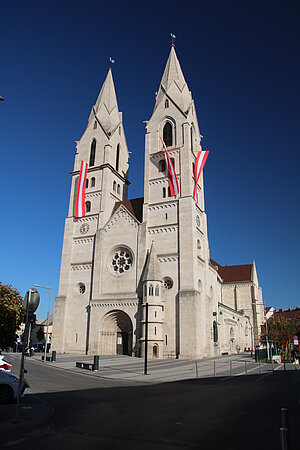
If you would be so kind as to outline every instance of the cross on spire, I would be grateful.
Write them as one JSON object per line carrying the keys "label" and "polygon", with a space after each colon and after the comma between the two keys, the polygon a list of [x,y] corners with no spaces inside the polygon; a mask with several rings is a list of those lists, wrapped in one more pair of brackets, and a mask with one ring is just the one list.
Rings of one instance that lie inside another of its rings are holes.
{"label": "cross on spire", "polygon": [[109,57],[109,69],[112,69],[112,65],[115,64],[115,60],[111,57]]}
{"label": "cross on spire", "polygon": [[170,32],[171,40],[171,46],[175,46],[174,42],[176,38],[175,34],[171,33]]}

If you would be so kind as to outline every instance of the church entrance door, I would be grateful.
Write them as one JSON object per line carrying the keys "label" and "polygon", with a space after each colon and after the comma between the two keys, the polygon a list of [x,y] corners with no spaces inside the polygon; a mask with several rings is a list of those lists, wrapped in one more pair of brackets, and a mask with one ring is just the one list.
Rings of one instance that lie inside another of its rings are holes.
{"label": "church entrance door", "polygon": [[103,317],[100,327],[100,332],[99,353],[102,355],[132,355],[132,344],[133,328],[131,319],[124,311],[118,310],[112,310]]}

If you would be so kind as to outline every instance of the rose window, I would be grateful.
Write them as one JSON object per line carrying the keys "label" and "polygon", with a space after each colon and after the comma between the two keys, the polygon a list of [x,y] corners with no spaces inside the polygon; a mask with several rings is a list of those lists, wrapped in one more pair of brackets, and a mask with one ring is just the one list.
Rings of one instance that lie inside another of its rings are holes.
{"label": "rose window", "polygon": [[131,268],[133,260],[131,253],[126,249],[119,249],[114,252],[111,264],[112,270],[116,273],[122,274],[129,270]]}
{"label": "rose window", "polygon": [[167,277],[164,280],[164,285],[165,289],[172,289],[173,285],[173,280],[171,278]]}

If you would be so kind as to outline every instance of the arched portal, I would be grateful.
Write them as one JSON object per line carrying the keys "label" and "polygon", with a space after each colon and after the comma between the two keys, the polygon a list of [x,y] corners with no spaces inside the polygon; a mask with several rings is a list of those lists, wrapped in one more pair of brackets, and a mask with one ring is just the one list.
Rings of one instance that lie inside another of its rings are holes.
{"label": "arched portal", "polygon": [[116,354],[132,356],[132,344],[133,328],[131,319],[124,311],[118,310],[112,310],[105,315],[102,320],[100,326],[100,332],[99,353],[102,355],[114,355]]}

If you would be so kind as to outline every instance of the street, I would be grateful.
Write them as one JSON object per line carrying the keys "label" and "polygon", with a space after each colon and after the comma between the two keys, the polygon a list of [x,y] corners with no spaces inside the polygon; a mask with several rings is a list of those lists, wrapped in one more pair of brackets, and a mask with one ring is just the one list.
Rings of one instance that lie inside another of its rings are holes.
{"label": "street", "polygon": [[[300,448],[299,418],[300,406],[300,371],[292,370],[280,370],[238,376],[207,377],[164,383],[154,383],[103,377],[99,374],[76,371],[56,367],[50,364],[44,365],[39,359],[30,358],[26,360],[27,375],[32,395],[27,393],[21,402],[27,408],[38,403],[52,411],[43,423],[29,422],[26,427],[10,426],[1,428],[2,440],[7,448],[23,448],[66,449],[70,448],[107,449],[176,449],[180,448],[214,450],[280,449],[279,431],[281,424],[280,412],[282,407],[287,407],[289,411],[291,443],[291,450]],[[115,358],[116,364],[123,365],[125,373],[127,365],[143,362],[132,358],[128,360]],[[12,354],[11,360],[15,372],[18,366],[19,355]],[[7,407],[1,406],[1,422],[3,426],[3,409]],[[191,362],[181,362],[180,369]],[[177,364],[174,359],[168,363]]]}

